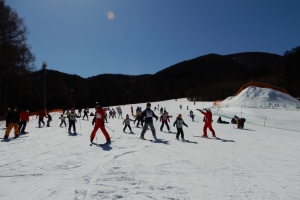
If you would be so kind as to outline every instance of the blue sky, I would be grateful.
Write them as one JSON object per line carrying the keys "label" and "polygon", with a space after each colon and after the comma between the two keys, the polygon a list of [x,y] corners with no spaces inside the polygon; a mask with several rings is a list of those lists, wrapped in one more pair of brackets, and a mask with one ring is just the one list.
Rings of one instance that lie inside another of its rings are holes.
{"label": "blue sky", "polygon": [[134,75],[153,74],[176,63],[211,53],[216,53],[222,55],[244,52],[266,52],[282,55],[286,51],[300,45],[300,0],[294,0],[285,1],[279,0],[132,0],[6,0],[6,4],[16,10],[19,16],[25,20],[25,24],[29,30],[28,42],[32,47],[32,52],[36,57],[35,65],[37,69],[41,68],[43,60],[47,62],[48,68],[70,74],[76,74],[85,78],[105,73]]}

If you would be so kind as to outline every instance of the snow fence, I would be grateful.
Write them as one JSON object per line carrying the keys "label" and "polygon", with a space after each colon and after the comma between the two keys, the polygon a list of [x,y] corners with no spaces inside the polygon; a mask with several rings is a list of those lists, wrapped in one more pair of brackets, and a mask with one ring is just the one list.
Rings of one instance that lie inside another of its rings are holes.
{"label": "snow fence", "polygon": [[[212,114],[227,118],[222,120],[231,122],[231,120],[235,115],[241,118],[245,118],[246,119],[246,123],[249,123],[261,126],[276,128],[280,129],[296,131],[300,131],[300,119],[296,117],[294,117],[295,120],[286,119],[284,119],[284,116],[281,116],[281,119],[277,118],[273,118],[278,116],[280,115],[274,114],[272,115],[274,116],[263,116],[263,113],[264,109],[260,109],[261,112],[257,112],[257,109],[251,108],[239,107],[231,108],[233,107],[229,108],[231,109],[217,108],[212,109]],[[295,116],[299,115],[300,110],[295,110],[293,111],[295,115]],[[284,110],[288,113],[285,115],[293,115],[290,110]],[[284,111],[280,110],[277,110],[279,113]],[[267,109],[270,110],[272,109]],[[255,113],[257,114],[252,114]]]}

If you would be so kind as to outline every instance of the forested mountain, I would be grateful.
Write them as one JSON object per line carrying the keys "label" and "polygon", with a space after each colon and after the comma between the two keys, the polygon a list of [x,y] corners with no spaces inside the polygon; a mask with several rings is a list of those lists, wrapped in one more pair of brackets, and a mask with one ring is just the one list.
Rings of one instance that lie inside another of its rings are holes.
{"label": "forested mountain", "polygon": [[[289,93],[294,96],[300,96],[299,66],[300,62],[300,52],[298,51],[282,56],[265,53],[241,53],[222,56],[223,55],[211,54],[207,55],[173,65],[152,75],[144,75],[134,76],[118,74],[104,74],[84,79],[77,75],[71,75],[49,69],[45,75],[46,103],[48,109],[61,108],[93,106],[94,102],[99,101],[103,106],[154,101],[184,97],[205,101],[210,101],[220,99],[224,99],[229,96],[234,94],[242,85],[250,81],[255,81],[262,82],[286,88]],[[6,106],[11,106],[15,105],[33,110],[37,110],[44,107],[44,74],[43,69],[35,72],[19,75],[15,77],[15,84],[10,85],[11,89],[6,101],[11,102]],[[6,107],[2,107],[3,111]]]}

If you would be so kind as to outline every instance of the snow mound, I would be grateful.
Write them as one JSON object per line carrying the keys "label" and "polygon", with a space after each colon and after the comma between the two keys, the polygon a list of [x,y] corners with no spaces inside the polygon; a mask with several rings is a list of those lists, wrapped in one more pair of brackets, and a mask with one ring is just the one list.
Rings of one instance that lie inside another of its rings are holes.
{"label": "snow mound", "polygon": [[268,88],[263,88],[252,86],[250,86],[234,97],[227,98],[223,101],[220,103],[220,107],[238,107],[243,106],[247,107],[264,108],[286,108],[293,109],[298,108],[300,107],[300,103],[297,99],[293,97],[288,94],[283,93],[279,91]]}

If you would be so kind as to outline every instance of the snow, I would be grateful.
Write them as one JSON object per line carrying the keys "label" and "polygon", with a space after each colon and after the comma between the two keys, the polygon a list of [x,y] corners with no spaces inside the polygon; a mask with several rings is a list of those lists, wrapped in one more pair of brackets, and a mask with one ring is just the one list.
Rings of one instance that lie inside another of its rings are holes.
{"label": "snow", "polygon": [[[93,128],[92,119],[86,120],[79,119],[76,125],[78,134],[74,136],[68,135],[66,127],[60,128],[59,113],[52,113],[53,119],[50,127],[37,128],[38,120],[32,116],[26,128],[30,133],[19,138],[0,142],[0,199],[21,199],[25,200],[42,199],[124,199],[136,200],[157,199],[218,199],[222,200],[233,199],[299,199],[300,193],[300,134],[296,131],[278,129],[254,124],[246,122],[244,130],[236,129],[236,125],[216,123],[218,115],[213,116],[213,127],[219,140],[201,138],[203,124],[202,120],[203,116],[196,108],[213,107],[213,102],[190,102],[185,99],[152,102],[152,109],[158,105],[164,107],[173,116],[170,123],[172,131],[176,131],[172,125],[177,115],[181,113],[185,122],[188,126],[183,128],[187,142],[175,141],[175,133],[160,132],[159,128],[160,122],[153,122],[160,142],[151,142],[138,139],[142,130],[131,123],[134,134],[123,133],[122,119],[108,119],[107,129],[113,141],[111,145],[103,147],[94,145],[90,146],[89,137]],[[130,113],[130,107],[141,106],[144,110],[146,103],[121,106],[124,116]],[[281,118],[288,120],[292,117],[286,110],[278,109]],[[101,143],[105,142],[102,132],[98,129],[96,142]],[[265,115],[272,116],[274,109],[255,109],[262,110]],[[299,125],[300,112],[294,109],[293,119],[297,119]],[[192,108],[195,115],[195,121],[190,120],[189,113]],[[145,139],[153,139],[149,129],[145,135]],[[3,122],[0,127],[4,136]],[[158,117],[160,112],[155,111]],[[14,136],[12,131],[9,136]],[[182,110],[178,107],[182,104]],[[207,134],[211,136],[209,129]]]}
{"label": "snow", "polygon": [[282,108],[291,109],[300,108],[300,102],[295,98],[287,94],[268,88],[263,88],[252,86],[249,87],[245,89],[235,97],[229,97],[220,103],[221,107],[238,107],[242,106],[246,107],[267,108]]}

